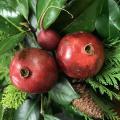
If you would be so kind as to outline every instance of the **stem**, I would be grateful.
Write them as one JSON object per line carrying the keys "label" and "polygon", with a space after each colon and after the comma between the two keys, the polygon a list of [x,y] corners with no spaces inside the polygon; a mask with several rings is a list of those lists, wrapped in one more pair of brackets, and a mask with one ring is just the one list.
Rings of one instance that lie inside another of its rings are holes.
{"label": "stem", "polygon": [[24,47],[23,44],[19,43],[19,47],[21,51]]}
{"label": "stem", "polygon": [[56,8],[57,9],[62,10],[69,14],[71,17],[72,19],[74,17],[71,13],[63,8],[62,8],[55,6],[51,6],[47,8],[42,15],[40,22],[41,29],[44,30],[43,22],[44,20],[45,15],[48,10],[48,9],[52,8]]}
{"label": "stem", "polygon": [[41,94],[41,101],[40,110],[40,114],[43,115],[44,114],[43,105],[43,94]]}

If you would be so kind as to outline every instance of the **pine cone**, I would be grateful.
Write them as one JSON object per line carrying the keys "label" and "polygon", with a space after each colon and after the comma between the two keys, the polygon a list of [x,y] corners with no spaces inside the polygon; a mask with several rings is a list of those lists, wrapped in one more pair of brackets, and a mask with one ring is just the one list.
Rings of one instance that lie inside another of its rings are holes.
{"label": "pine cone", "polygon": [[77,84],[79,85],[74,85],[73,87],[75,88],[76,92],[78,92],[80,94],[80,98],[78,99],[73,100],[72,105],[73,103],[73,106],[82,112],[83,112],[88,115],[88,116],[93,117],[97,119],[98,118],[102,118],[103,117],[103,113],[101,109],[94,101],[89,91],[87,90],[85,85]]}

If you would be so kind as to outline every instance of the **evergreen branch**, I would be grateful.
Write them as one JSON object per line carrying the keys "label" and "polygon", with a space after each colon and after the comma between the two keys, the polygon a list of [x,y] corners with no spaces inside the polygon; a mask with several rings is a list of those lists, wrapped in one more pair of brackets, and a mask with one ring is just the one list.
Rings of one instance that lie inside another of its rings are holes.
{"label": "evergreen branch", "polygon": [[106,61],[105,62],[109,64],[112,64],[110,63],[114,64],[114,63],[118,65],[120,65],[120,52],[119,54],[120,48],[120,38],[119,37],[115,39],[107,40],[109,41],[107,45],[105,43],[106,47],[105,51],[106,57]]}
{"label": "evergreen branch", "polygon": [[108,95],[108,96],[112,101],[113,97],[114,97],[119,100],[120,100],[120,95],[109,89],[105,86],[100,83],[95,81],[91,78],[92,79],[89,78],[86,82],[91,85],[91,86],[96,93],[98,89],[99,91],[102,95],[104,94]]}
{"label": "evergreen branch", "polygon": [[10,85],[4,89],[1,102],[4,108],[13,108],[17,109],[24,101],[26,98],[26,93],[24,93],[14,87],[15,86]]}
{"label": "evergreen branch", "polygon": [[107,118],[109,120],[120,120],[120,118],[117,114],[117,112],[115,112],[111,106],[110,107],[110,103],[109,106],[107,103],[109,102],[106,102],[103,100],[97,97],[93,91],[91,90],[90,90],[93,98],[96,103],[97,103],[104,113],[104,118],[103,119]]}
{"label": "evergreen branch", "polygon": [[118,81],[120,81],[120,70],[118,65],[118,67],[110,66],[109,67],[105,66],[101,72],[100,70],[100,74],[99,72],[95,77],[96,80],[100,83],[104,85],[110,85],[115,87],[113,88],[119,89],[119,85]]}
{"label": "evergreen branch", "polygon": [[106,48],[109,48],[118,46],[119,43],[120,45],[120,36],[119,36],[115,39],[108,39],[104,40],[104,44]]}

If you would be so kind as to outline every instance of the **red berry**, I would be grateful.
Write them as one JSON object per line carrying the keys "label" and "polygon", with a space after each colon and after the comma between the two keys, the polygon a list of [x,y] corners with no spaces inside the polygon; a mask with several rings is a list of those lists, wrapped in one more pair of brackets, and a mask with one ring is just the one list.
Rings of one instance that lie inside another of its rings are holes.
{"label": "red berry", "polygon": [[94,76],[95,75],[99,72],[104,62],[104,48],[102,43],[98,38],[93,35],[89,33],[81,32],[72,34],[66,36],[61,40],[57,50],[57,57],[59,64],[60,65],[62,70],[70,77],[81,79],[82,79]]}
{"label": "red berry", "polygon": [[52,50],[56,48],[59,42],[60,38],[60,36],[54,31],[49,29],[45,30],[42,29],[38,34],[37,36],[37,40],[41,47],[42,47],[47,50]]}
{"label": "red berry", "polygon": [[17,52],[12,61],[10,67],[10,77],[13,84],[19,89],[26,92],[33,93],[37,93],[46,92],[52,88],[55,83],[57,79],[57,69],[56,64],[54,60],[46,51],[38,49],[39,48],[26,48],[21,51]]}

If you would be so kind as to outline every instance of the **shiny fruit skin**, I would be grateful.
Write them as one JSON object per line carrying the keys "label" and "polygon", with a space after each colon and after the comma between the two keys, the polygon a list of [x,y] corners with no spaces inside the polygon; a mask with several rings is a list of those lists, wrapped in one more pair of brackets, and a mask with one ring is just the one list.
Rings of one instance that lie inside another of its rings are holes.
{"label": "shiny fruit skin", "polygon": [[[103,65],[104,61],[104,48],[102,42],[95,36],[90,33],[80,32],[76,33],[75,33],[67,35],[64,37],[62,39],[59,44],[56,55],[58,62],[61,68],[64,72],[65,73],[70,77],[74,78],[83,79],[94,76],[95,75],[98,73]],[[91,52],[90,54],[85,50],[87,45],[91,46]]]}
{"label": "shiny fruit skin", "polygon": [[[13,84],[19,89],[26,92],[31,93],[41,93],[46,92],[52,88],[55,83],[57,79],[57,68],[56,64],[54,60],[46,51],[36,48],[26,48],[16,53],[11,63],[10,68],[10,77]],[[22,69],[26,69],[29,70],[29,76],[25,77],[26,76],[22,76],[21,71]]]}
{"label": "shiny fruit skin", "polygon": [[59,42],[60,38],[60,36],[54,31],[50,29],[44,30],[43,29],[38,33],[37,38],[37,40],[41,47],[47,50],[51,50],[56,49],[57,46]]}

